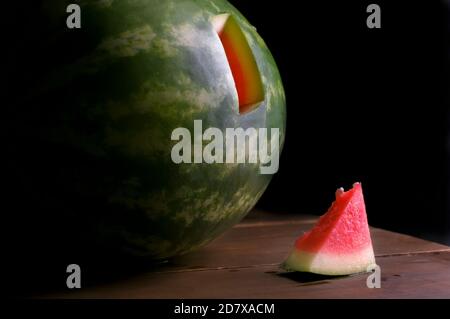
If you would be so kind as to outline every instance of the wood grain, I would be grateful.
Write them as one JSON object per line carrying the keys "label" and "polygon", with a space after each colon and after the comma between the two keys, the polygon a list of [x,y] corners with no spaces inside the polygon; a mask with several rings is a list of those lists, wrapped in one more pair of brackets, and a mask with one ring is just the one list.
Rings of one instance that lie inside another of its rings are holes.
{"label": "wood grain", "polygon": [[377,262],[382,272],[382,289],[368,289],[366,285],[367,274],[341,277],[329,277],[295,273],[287,273],[279,269],[279,264],[288,254],[296,238],[303,232],[311,228],[317,217],[309,216],[299,216],[254,212],[250,217],[204,248],[194,253],[175,259],[170,263],[127,278],[71,292],[60,292],[37,297],[64,298],[252,298],[450,298],[450,247],[405,235],[374,228],[371,230]]}

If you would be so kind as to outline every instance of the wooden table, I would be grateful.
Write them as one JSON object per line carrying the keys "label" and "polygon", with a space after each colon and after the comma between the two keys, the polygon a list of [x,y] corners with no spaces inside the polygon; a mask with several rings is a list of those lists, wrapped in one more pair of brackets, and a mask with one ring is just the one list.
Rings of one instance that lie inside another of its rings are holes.
{"label": "wooden table", "polygon": [[311,228],[318,217],[280,214],[272,214],[254,211],[242,222],[206,247],[192,254],[176,259],[170,264],[124,279],[67,293],[50,294],[49,297],[78,298],[271,298],[450,298],[450,247],[405,235],[375,228],[371,229],[377,264],[381,267],[381,289],[369,289],[366,285],[367,274],[339,277],[329,277],[295,273],[287,273],[279,269],[279,265],[288,254],[296,238],[303,232]]}

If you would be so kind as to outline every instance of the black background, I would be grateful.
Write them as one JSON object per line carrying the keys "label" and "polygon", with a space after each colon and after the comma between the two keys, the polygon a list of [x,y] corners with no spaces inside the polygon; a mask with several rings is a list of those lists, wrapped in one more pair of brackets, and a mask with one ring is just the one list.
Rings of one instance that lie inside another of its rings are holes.
{"label": "black background", "polygon": [[[362,182],[365,193],[369,222],[375,226],[416,235],[450,244],[449,186],[449,98],[449,10],[443,1],[398,2],[377,1],[382,10],[382,28],[377,30],[366,28],[366,7],[371,2],[319,1],[312,3],[296,1],[269,2],[250,0],[231,0],[258,30],[270,48],[278,64],[286,90],[288,115],[286,142],[278,172],[257,207],[281,214],[323,214],[333,200],[335,188],[343,186],[348,189],[356,181]],[[21,234],[15,229],[4,229],[12,251]],[[34,271],[10,257],[10,273]],[[14,39],[14,30],[8,30],[8,35]],[[13,275],[5,280],[17,280]],[[66,274],[61,267],[61,276]]]}
{"label": "black background", "polygon": [[363,183],[369,220],[372,225],[413,234],[440,241],[446,241],[445,233],[450,227],[450,213],[448,209],[448,176],[449,158],[447,153],[449,72],[448,68],[449,12],[444,1],[397,2],[377,1],[381,8],[381,29],[368,29],[366,25],[366,7],[373,2],[320,1],[308,3],[293,1],[279,1],[276,5],[248,0],[233,0],[232,2],[258,30],[271,50],[280,69],[287,96],[287,138],[279,170],[257,207],[278,212],[323,214],[333,199],[335,189],[342,186],[348,189],[356,180]]}
{"label": "black background", "polygon": [[[259,208],[281,213],[323,214],[333,199],[335,188],[342,187],[349,188],[356,180],[363,183],[369,220],[372,225],[450,243],[450,239],[445,234],[450,232],[449,189],[449,91],[449,46],[450,34],[448,1],[377,1],[381,8],[382,29],[367,29],[367,6],[374,1],[278,1],[230,0],[256,28],[271,50],[279,67],[287,96],[287,127],[286,142],[281,158],[280,169],[258,204]],[[14,15],[5,15],[2,23],[20,28]],[[5,42],[16,41],[14,29],[7,32]],[[33,11],[28,10],[24,15],[28,19]],[[15,79],[21,80],[20,74],[14,74]]]}

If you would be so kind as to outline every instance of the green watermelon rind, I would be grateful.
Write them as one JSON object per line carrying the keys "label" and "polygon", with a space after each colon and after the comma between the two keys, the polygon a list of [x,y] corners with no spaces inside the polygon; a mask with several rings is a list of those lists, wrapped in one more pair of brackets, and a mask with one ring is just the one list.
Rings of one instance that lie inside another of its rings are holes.
{"label": "green watermelon rind", "polygon": [[[48,0],[37,14],[42,20],[38,26],[27,28],[27,37],[40,37],[39,56],[47,56],[52,65],[45,65],[45,61],[35,61],[30,53],[17,67],[17,73],[41,67],[42,72],[34,72],[17,101],[21,113],[18,122],[11,126],[11,136],[19,135],[25,147],[29,144],[43,145],[56,151],[61,149],[80,158],[85,163],[94,163],[98,169],[85,170],[81,165],[70,172],[62,170],[60,179],[54,184],[65,185],[64,194],[72,194],[49,204],[64,209],[71,206],[82,207],[85,192],[102,199],[110,214],[85,216],[81,211],[77,218],[86,219],[101,243],[117,242],[124,250],[133,254],[163,259],[191,251],[208,243],[244,217],[254,206],[270,182],[272,176],[259,174],[259,164],[173,164],[170,154],[174,142],[170,141],[171,131],[180,126],[193,131],[193,119],[202,120],[204,128],[215,127],[223,130],[230,127],[280,128],[280,150],[285,139],[286,113],[283,85],[273,57],[254,27],[229,3],[221,0],[207,1],[166,0],[80,1],[82,12],[82,30],[68,30],[65,25],[67,14],[63,8],[73,1]],[[231,13],[241,26],[255,57],[265,89],[265,100],[256,110],[242,116],[238,112],[237,98],[224,52],[210,21],[211,17],[225,12]],[[32,175],[40,168],[30,163],[21,173],[32,190],[46,191],[37,178],[33,183]],[[53,116],[46,120],[50,127],[33,120],[39,118],[40,111]],[[60,167],[63,159],[49,156],[49,166]],[[39,201],[52,200],[52,188],[44,196],[38,195]],[[33,109],[33,105],[46,106],[46,110]],[[68,46],[74,49],[69,53],[60,51]]]}

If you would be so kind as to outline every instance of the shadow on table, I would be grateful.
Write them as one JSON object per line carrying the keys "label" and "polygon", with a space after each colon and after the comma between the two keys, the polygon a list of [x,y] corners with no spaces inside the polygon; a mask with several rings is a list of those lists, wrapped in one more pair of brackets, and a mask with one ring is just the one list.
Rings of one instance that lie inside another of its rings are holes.
{"label": "shadow on table", "polygon": [[305,285],[324,284],[330,282],[330,280],[333,280],[340,279],[348,277],[349,276],[336,276],[322,275],[304,272],[285,272],[283,273],[276,273],[277,276],[289,279]]}

